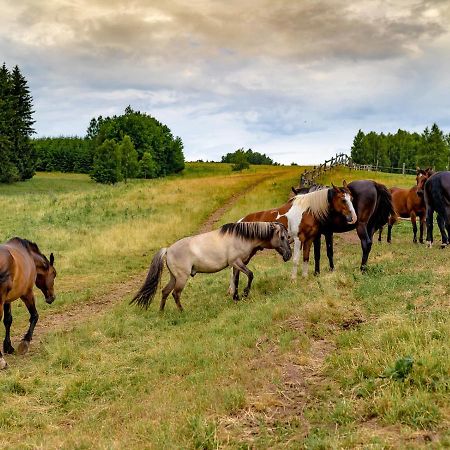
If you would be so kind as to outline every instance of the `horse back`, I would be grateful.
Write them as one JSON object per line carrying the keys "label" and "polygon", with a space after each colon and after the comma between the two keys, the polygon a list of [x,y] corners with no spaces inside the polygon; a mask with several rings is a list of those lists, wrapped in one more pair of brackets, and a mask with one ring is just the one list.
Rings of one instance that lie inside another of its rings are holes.
{"label": "horse back", "polygon": [[36,279],[36,268],[33,259],[26,250],[15,246],[8,243],[9,244],[0,245],[0,273],[8,273],[9,277],[9,286],[6,300],[12,301],[27,293],[31,289],[32,289]]}

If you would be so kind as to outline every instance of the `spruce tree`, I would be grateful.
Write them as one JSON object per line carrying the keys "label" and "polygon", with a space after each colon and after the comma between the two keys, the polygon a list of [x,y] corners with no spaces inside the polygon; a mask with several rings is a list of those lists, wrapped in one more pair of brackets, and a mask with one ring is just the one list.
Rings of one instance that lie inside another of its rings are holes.
{"label": "spruce tree", "polygon": [[34,112],[32,108],[32,97],[26,80],[21,73],[19,67],[15,66],[11,74],[11,100],[12,114],[10,138],[12,142],[12,161],[18,169],[20,179],[24,180],[32,178],[35,172],[35,161],[34,149],[30,137],[34,132],[33,126],[34,121],[32,116]]}

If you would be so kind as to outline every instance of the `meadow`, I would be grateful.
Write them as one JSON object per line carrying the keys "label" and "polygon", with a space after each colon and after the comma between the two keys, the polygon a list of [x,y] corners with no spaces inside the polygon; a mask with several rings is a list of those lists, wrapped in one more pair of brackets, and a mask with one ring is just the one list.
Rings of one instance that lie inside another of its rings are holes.
{"label": "meadow", "polygon": [[[449,376],[450,372],[449,279],[448,251],[412,244],[411,223],[402,222],[394,227],[392,244],[374,242],[367,275],[359,273],[360,245],[355,232],[335,237],[335,272],[328,272],[326,257],[322,257],[322,275],[308,278],[290,282],[291,263],[284,263],[276,253],[263,252],[250,263],[255,275],[251,296],[235,304],[226,294],[230,271],[192,277],[182,294],[185,312],[180,314],[170,298],[163,314],[159,314],[157,301],[145,312],[127,304],[139,286],[154,252],[182,237],[197,232],[213,213],[225,205],[216,225],[240,219],[245,213],[282,204],[289,196],[290,186],[297,184],[302,167],[253,167],[248,171],[233,173],[227,164],[191,163],[182,175],[158,180],[138,180],[115,186],[99,186],[83,175],[41,173],[28,182],[0,187],[0,199],[4,212],[0,226],[1,241],[16,235],[36,241],[44,253],[55,252],[57,301],[49,307],[39,293],[38,307],[40,318],[30,352],[24,356],[6,356],[10,368],[0,374],[0,448],[90,449],[195,448],[442,448],[450,445]],[[325,175],[324,182],[371,178],[391,186],[413,186],[415,177],[338,169]],[[17,344],[29,320],[24,307],[16,301],[13,306],[13,346]]]}

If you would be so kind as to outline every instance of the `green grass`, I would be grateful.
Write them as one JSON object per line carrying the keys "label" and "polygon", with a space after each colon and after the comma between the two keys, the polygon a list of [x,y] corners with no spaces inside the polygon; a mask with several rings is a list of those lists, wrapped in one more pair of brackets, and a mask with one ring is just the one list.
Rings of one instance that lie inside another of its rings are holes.
{"label": "green grass", "polygon": [[[250,298],[235,304],[226,295],[229,270],[212,275],[199,275],[189,281],[181,299],[186,312],[180,314],[171,300],[162,315],[153,304],[146,313],[128,305],[131,294],[105,312],[59,331],[49,332],[27,356],[6,356],[11,367],[1,374],[0,446],[11,448],[298,448],[403,448],[428,444],[438,448],[449,444],[449,317],[448,252],[412,244],[411,224],[403,222],[394,227],[392,245],[375,243],[366,276],[359,273],[360,245],[337,235],[335,252],[336,270],[329,274],[324,257],[321,276],[290,282],[291,263],[283,264],[279,256],[265,251],[250,263],[256,277]],[[12,209],[11,220],[2,224],[2,235],[29,233],[47,252],[56,245],[61,267],[57,282],[59,310],[70,312],[71,305],[94,296],[146,267],[155,249],[197,229],[200,223],[232,194],[268,177],[234,204],[221,221],[235,220],[248,212],[284,203],[302,168],[261,168],[256,173],[220,174],[224,167],[198,163],[191,175],[103,188],[80,176],[76,188],[70,190],[71,175],[42,175],[25,184],[41,186],[39,196],[31,187],[26,196],[21,185],[2,187],[1,200],[11,197],[31,210],[34,226],[22,222],[23,208]],[[414,365],[402,380],[387,376],[399,359],[412,356]],[[335,185],[359,175],[342,170],[332,175]],[[120,240],[123,233],[130,242],[125,249],[110,242],[112,236]],[[26,326],[23,312],[13,324],[14,331]],[[41,318],[50,312],[40,304]],[[51,214],[50,191],[56,198]],[[92,212],[84,212],[90,203]]]}

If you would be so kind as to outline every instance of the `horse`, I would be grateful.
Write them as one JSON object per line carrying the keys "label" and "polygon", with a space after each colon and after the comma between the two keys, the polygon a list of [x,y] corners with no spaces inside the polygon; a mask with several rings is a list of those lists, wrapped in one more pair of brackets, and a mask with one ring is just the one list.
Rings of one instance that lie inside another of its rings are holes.
{"label": "horse", "polygon": [[[279,207],[268,210],[251,213],[239,220],[239,222],[269,221],[279,221],[287,228],[291,237],[294,241],[294,246],[293,267],[291,276],[292,280],[296,280],[298,269],[298,265],[300,257],[300,246],[299,229],[303,214],[308,211],[316,220],[321,222],[326,220],[331,213],[334,212],[350,224],[356,222],[357,218],[351,199],[350,191],[346,188],[346,183],[344,180],[344,188],[340,189],[336,187],[319,189],[309,193],[297,195],[284,204]],[[230,291],[232,291],[232,283],[230,283]]]}
{"label": "horse", "polygon": [[426,239],[428,247],[431,247],[433,242],[433,215],[435,210],[437,213],[437,222],[441,233],[442,241],[441,248],[445,248],[449,244],[450,226],[450,171],[444,171],[442,172],[438,172],[430,176],[426,182],[424,188],[424,195],[426,207],[426,213],[427,235]]}
{"label": "horse", "polygon": [[[56,271],[54,267],[54,256],[52,252],[49,259],[43,255],[36,244],[25,239],[15,237],[0,246],[0,321],[4,313],[4,323],[6,332],[3,344],[3,352],[9,354],[14,352],[10,337],[10,328],[12,323],[11,302],[19,298],[23,300],[30,314],[30,325],[18,348],[19,355],[28,351],[35,327],[39,317],[35,304],[35,297],[33,291],[34,284],[41,290],[48,304],[52,304],[56,297],[54,291],[54,282],[56,275]],[[7,364],[0,351],[0,369],[6,368]]]}
{"label": "horse", "polygon": [[[325,236],[328,260],[329,259],[330,270],[334,270],[333,249],[333,233],[341,233],[356,229],[359,238],[361,242],[362,254],[360,269],[362,272],[366,272],[368,258],[372,246],[373,234],[381,227],[386,224],[390,215],[394,213],[391,194],[385,186],[374,181],[370,180],[357,180],[343,186],[348,189],[352,197],[352,201],[357,218],[355,222],[350,222],[341,214],[337,211],[332,210],[326,219],[320,222],[320,226],[314,239],[315,269],[316,276],[320,273],[320,254],[321,234]],[[308,225],[307,220],[312,221],[311,217],[308,215],[303,218],[305,229]],[[309,253],[304,251],[304,260],[309,258]]]}
{"label": "horse", "polygon": [[[417,231],[416,218],[419,217],[420,227],[419,243],[423,244],[423,235],[426,212],[426,208],[423,193],[423,189],[426,181],[432,173],[431,169],[417,169],[416,178],[416,185],[409,189],[403,189],[395,187],[390,188],[395,213],[389,217],[388,224],[388,231],[387,242],[391,243],[392,228],[399,218],[410,218],[413,229],[413,242],[417,244]],[[378,241],[381,243],[383,227],[380,227]]]}
{"label": "horse", "polygon": [[[184,238],[176,242],[169,247],[160,249],[153,258],[145,282],[130,303],[135,303],[143,308],[147,309],[154,297],[161,279],[165,258],[167,267],[170,273],[170,279],[167,285],[163,288],[160,306],[160,311],[164,310],[167,297],[171,293],[179,310],[184,311],[180,302],[181,293],[189,277],[199,273],[215,273],[231,265],[237,272],[242,272],[248,277],[248,284],[244,291],[244,296],[248,296],[254,276],[252,271],[248,269],[247,265],[256,252],[265,248],[276,250],[283,258],[285,262],[292,257],[288,233],[284,225],[276,222],[264,223],[256,223],[232,223],[226,224],[216,230]],[[233,300],[239,300],[237,285],[234,285]]]}

